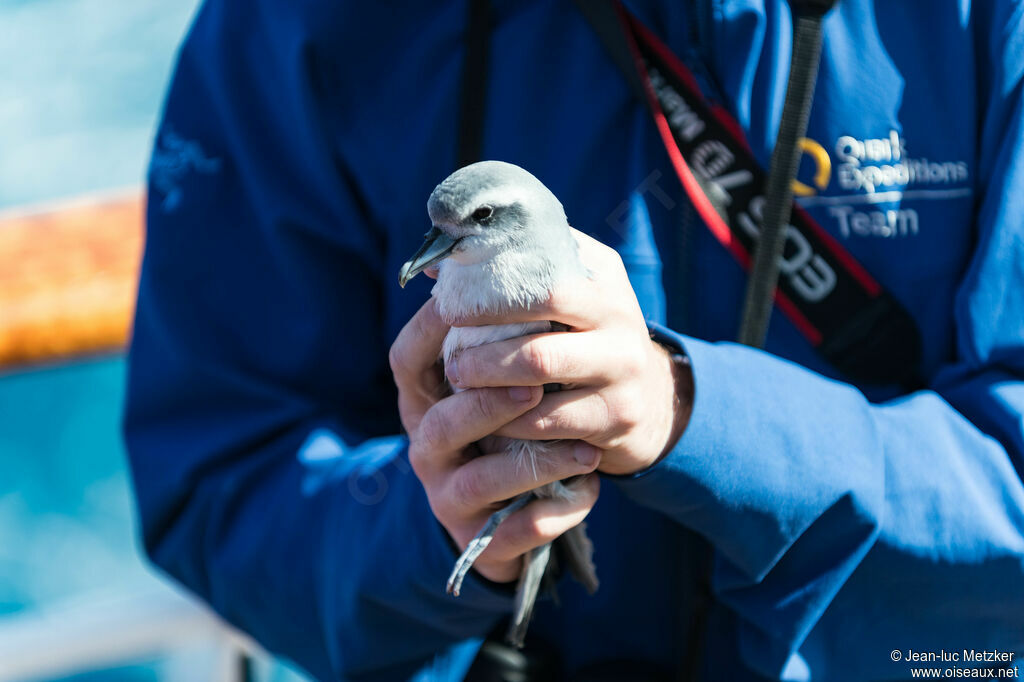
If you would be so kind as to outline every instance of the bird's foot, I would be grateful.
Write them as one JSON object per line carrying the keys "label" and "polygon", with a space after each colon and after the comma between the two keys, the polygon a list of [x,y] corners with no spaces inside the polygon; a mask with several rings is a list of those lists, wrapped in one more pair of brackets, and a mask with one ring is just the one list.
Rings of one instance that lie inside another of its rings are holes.
{"label": "bird's foot", "polygon": [[455,596],[459,596],[462,584],[466,575],[476,560],[491,542],[498,527],[510,515],[526,506],[535,497],[529,493],[520,496],[508,505],[491,515],[484,527],[469,543],[463,553],[457,561],[447,583],[446,592]]}

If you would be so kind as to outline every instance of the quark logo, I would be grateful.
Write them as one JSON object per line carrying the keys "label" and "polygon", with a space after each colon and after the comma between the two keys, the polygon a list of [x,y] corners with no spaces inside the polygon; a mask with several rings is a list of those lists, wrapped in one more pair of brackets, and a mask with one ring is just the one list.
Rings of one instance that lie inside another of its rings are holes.
{"label": "quark logo", "polygon": [[812,139],[802,138],[798,145],[803,155],[809,158],[813,163],[815,169],[812,180],[814,188],[798,180],[793,180],[792,189],[795,196],[800,197],[814,196],[818,190],[823,190],[827,188],[831,178],[832,170],[832,164],[828,153],[822,145]]}
{"label": "quark logo", "polygon": [[887,137],[862,139],[847,135],[840,136],[836,141],[834,152],[837,163],[837,178],[840,188],[847,191],[874,193],[880,189],[903,190],[912,185],[942,188],[963,184],[970,178],[966,161],[933,161],[927,158],[913,158],[908,154],[906,142],[896,130],[890,130]]}
{"label": "quark logo", "polygon": [[[890,129],[886,135],[877,137],[838,136],[830,152],[813,140],[803,139],[800,150],[814,163],[813,187],[796,181],[793,186],[795,198],[805,208],[821,207],[841,238],[895,238],[916,237],[922,230],[918,202],[964,198],[971,195],[969,164],[965,161],[953,160],[934,161],[928,158],[912,156],[905,138],[896,129]],[[818,193],[831,185],[832,193]],[[808,172],[806,159],[801,170]]]}

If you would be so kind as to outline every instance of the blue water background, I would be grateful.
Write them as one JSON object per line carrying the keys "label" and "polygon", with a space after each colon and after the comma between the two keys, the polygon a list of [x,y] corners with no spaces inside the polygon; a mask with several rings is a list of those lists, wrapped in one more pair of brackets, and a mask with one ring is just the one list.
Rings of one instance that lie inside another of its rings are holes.
{"label": "blue water background", "polygon": [[[196,0],[0,0],[0,209],[118,188],[142,185],[151,140],[176,49],[197,6]],[[127,473],[119,429],[125,367],[122,357],[92,358],[64,366],[10,371],[0,376],[0,620],[96,594],[129,593],[163,583],[139,556]],[[190,679],[188,657],[77,676],[81,680]],[[281,678],[280,671],[260,675]]]}

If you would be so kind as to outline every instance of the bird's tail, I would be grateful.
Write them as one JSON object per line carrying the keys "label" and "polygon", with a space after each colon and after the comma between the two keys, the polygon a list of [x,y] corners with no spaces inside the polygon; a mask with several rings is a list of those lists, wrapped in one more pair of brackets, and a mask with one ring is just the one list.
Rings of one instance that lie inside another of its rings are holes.
{"label": "bird's tail", "polygon": [[593,558],[594,547],[586,532],[586,526],[585,522],[574,527],[559,537],[557,541],[560,550],[559,559],[564,562],[571,575],[586,589],[589,594],[595,593],[599,585]]}
{"label": "bird's tail", "polygon": [[514,609],[506,637],[507,642],[511,645],[519,648],[523,646],[527,629],[532,615],[533,610],[550,558],[551,544],[548,543],[527,553],[523,570],[516,590]]}
{"label": "bird's tail", "polygon": [[[531,550],[526,556],[523,569],[516,589],[514,609],[505,640],[510,644],[522,648],[536,600],[542,587],[551,559],[552,543]],[[555,542],[558,546],[558,559],[565,562],[566,567],[574,578],[592,595],[597,589],[599,584],[593,560],[593,545],[586,533],[585,523],[581,523],[558,538]]]}

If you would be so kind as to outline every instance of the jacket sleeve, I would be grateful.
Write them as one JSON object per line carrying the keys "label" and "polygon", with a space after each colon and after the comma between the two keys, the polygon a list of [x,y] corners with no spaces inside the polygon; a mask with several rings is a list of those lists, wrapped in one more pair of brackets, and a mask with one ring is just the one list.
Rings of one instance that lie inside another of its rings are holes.
{"label": "jacket sleeve", "polygon": [[714,344],[674,335],[691,358],[696,390],[692,421],[678,444],[658,465],[618,483],[636,502],[656,509],[705,536],[715,549],[712,590],[738,617],[741,653],[748,664],[765,674],[793,679],[909,679],[908,663],[891,661],[891,652],[984,649],[1018,653],[1024,645],[1024,304],[1024,116],[1021,85],[1024,62],[1018,13],[993,22],[991,54],[980,56],[980,89],[992,93],[980,105],[976,248],[955,300],[957,357],[933,376],[928,389],[873,405],[857,390],[765,353],[728,343]]}
{"label": "jacket sleeve", "polygon": [[271,650],[289,657],[320,679],[408,679],[421,669],[455,677],[472,657],[479,640],[511,606],[511,597],[471,577],[458,601],[443,592],[455,555],[407,461],[406,440],[399,432],[381,298],[384,249],[381,222],[360,199],[359,178],[326,130],[316,54],[284,20],[269,31],[267,13],[280,3],[209,2],[205,5],[182,51],[157,138],[150,171],[147,242],[129,363],[129,384],[124,429],[147,551],[156,563]]}

